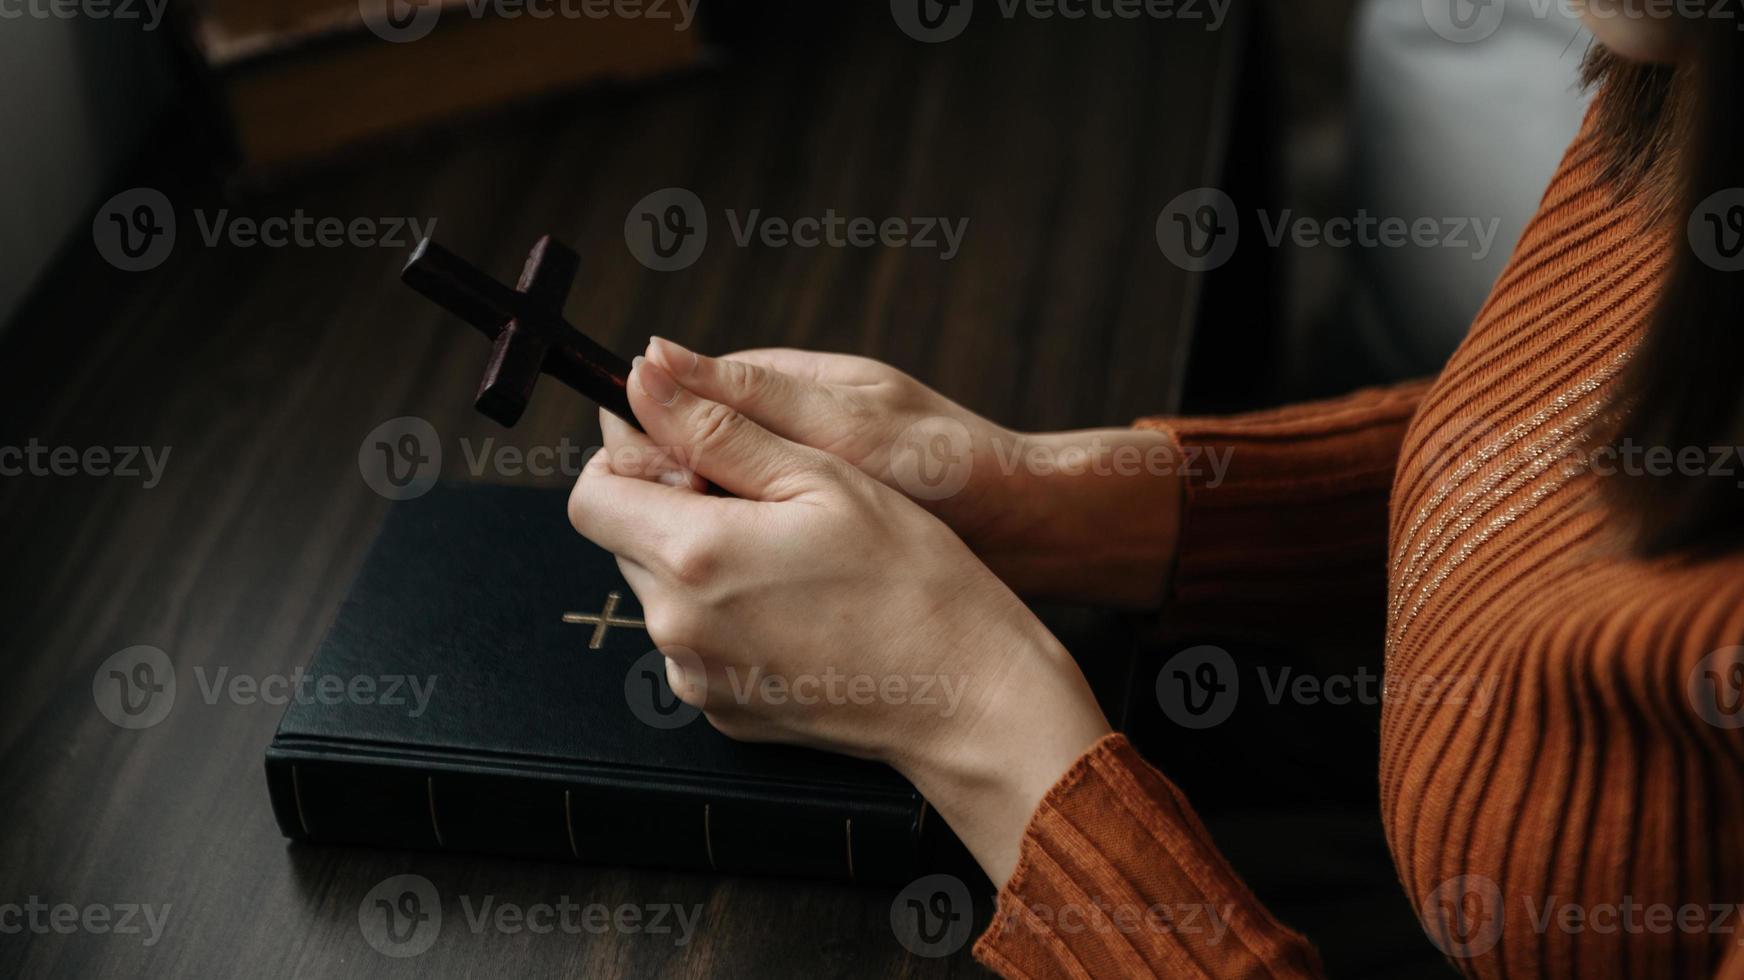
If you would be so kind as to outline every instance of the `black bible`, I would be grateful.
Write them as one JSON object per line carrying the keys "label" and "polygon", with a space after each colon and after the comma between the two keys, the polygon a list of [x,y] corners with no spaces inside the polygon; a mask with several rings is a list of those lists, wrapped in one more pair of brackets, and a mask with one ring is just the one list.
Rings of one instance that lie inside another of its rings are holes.
{"label": "black bible", "polygon": [[795,747],[733,742],[673,696],[635,600],[611,555],[578,536],[567,523],[564,490],[439,484],[424,496],[394,505],[265,754],[273,812],[284,835],[298,841],[477,852],[587,863],[896,882],[961,861],[961,848],[911,785],[884,765]]}
{"label": "black bible", "polygon": [[[293,841],[474,852],[591,864],[905,883],[922,874],[945,870],[986,885],[964,847],[912,786],[887,766],[814,750],[731,741],[673,695],[635,599],[611,555],[577,535],[566,520],[566,490],[438,483],[423,497],[394,504],[266,751],[266,774],[275,818]],[[1069,647],[1094,654],[1079,660],[1111,721],[1123,728],[1138,666],[1129,620],[1062,606],[1042,616]]]}

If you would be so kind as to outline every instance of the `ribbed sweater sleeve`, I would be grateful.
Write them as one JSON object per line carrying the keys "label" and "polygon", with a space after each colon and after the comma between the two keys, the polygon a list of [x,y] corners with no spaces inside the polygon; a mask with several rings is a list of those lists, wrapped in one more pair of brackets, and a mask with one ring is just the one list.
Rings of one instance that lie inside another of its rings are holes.
{"label": "ribbed sweater sleeve", "polygon": [[[1117,734],[1106,737],[1079,759],[1042,800],[1026,829],[1016,870],[1000,893],[995,918],[974,949],[978,960],[1007,977],[1312,977],[1322,972],[1311,944],[1272,918],[1230,867],[1180,791]],[[1141,419],[1136,425],[1168,433],[1181,451],[1187,479],[1172,596],[1165,617],[1172,627],[1236,628],[1257,622],[1279,622],[1294,630],[1347,628],[1376,631],[1384,620],[1389,496],[1404,432],[1428,384],[1413,382],[1280,409],[1223,417]]]}
{"label": "ribbed sweater sleeve", "polygon": [[1312,628],[1327,636],[1355,632],[1377,634],[1384,617],[1389,495],[1404,433],[1429,383],[1420,381],[1357,391],[1343,397],[1234,416],[1140,419],[1137,426],[1170,434],[1183,454],[1186,489],[1168,619],[1171,629],[1259,632],[1252,627],[1273,623],[1297,633]]}
{"label": "ribbed sweater sleeve", "polygon": [[1226,862],[1179,791],[1139,756],[1122,735],[1104,737],[1076,762],[1040,803],[1022,841],[1018,866],[1000,893],[994,920],[973,949],[977,960],[1008,978],[1077,977],[1315,977],[1322,971],[1312,946],[1271,917]]}

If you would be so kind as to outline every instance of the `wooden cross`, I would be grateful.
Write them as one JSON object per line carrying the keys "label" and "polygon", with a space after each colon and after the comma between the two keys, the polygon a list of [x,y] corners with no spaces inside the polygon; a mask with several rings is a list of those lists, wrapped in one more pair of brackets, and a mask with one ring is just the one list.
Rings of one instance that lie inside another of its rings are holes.
{"label": "wooden cross", "polygon": [[580,265],[577,253],[547,235],[540,238],[529,254],[517,286],[511,290],[427,237],[420,242],[401,274],[404,282],[483,332],[493,343],[493,351],[474,401],[477,410],[508,428],[513,426],[524,412],[540,374],[547,372],[639,429],[625,392],[630,365],[565,322],[561,308]]}
{"label": "wooden cross", "polygon": [[600,649],[610,628],[615,626],[646,629],[645,621],[639,618],[614,616],[622,597],[621,592],[613,591],[608,594],[601,612],[597,614],[575,613],[563,613],[562,622],[570,624],[593,624],[595,628],[589,643],[589,649]]}

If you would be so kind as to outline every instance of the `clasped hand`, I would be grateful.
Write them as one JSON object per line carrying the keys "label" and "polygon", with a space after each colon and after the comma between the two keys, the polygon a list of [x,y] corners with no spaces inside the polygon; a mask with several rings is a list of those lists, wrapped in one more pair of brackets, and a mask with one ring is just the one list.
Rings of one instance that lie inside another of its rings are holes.
{"label": "clasped hand", "polygon": [[[927,451],[901,441],[952,435],[985,457],[1006,433],[876,361],[792,351],[755,352],[717,360],[657,339],[635,363],[628,388],[631,404],[647,435],[602,412],[606,448],[589,459],[570,496],[569,515],[577,531],[613,552],[644,609],[649,634],[664,654],[673,691],[729,737],[809,746],[889,762],[933,802],[997,882],[1010,873],[1029,813],[1068,765],[1109,729],[1075,662],[970,543],[1006,557],[1017,575],[1045,568],[1009,542],[1026,531],[1022,507],[1002,507],[998,468],[987,466],[951,494],[918,503],[903,492],[902,453]],[[705,493],[710,482],[732,496]]]}

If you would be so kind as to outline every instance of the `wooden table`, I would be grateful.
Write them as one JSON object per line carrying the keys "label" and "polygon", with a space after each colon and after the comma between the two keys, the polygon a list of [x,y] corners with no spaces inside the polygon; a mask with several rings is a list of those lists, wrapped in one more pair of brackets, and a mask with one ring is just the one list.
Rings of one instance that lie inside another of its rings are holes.
{"label": "wooden table", "polygon": [[[386,418],[420,415],[443,435],[446,479],[516,479],[471,471],[458,445],[591,446],[599,436],[591,409],[548,383],[516,430],[501,430],[469,409],[485,349],[477,335],[397,283],[404,248],[207,246],[199,226],[228,206],[229,217],[437,218],[443,242],[508,277],[541,232],[572,242],[584,260],[568,318],[623,353],[657,332],[714,351],[775,343],[857,351],[897,364],[984,414],[1034,430],[1105,424],[1175,407],[1198,286],[1159,252],[1152,227],[1166,201],[1217,178],[1240,46],[1234,24],[1209,33],[1200,22],[1001,19],[988,3],[968,32],[947,44],[919,45],[895,30],[883,5],[861,25],[656,87],[580,95],[382,150],[279,191],[228,202],[168,154],[133,180],[164,189],[175,203],[181,232],[166,264],[137,275],[110,268],[81,234],[0,342],[0,446],[170,448],[164,478],[0,477],[5,683],[0,684],[0,903],[170,904],[161,941],[112,934],[0,933],[0,976],[934,976],[981,972],[965,950],[940,961],[912,957],[891,937],[889,890],[505,861],[465,855],[286,847],[269,813],[261,757],[282,709],[204,698],[195,668],[264,677],[289,673],[311,654],[388,503],[359,477],[359,442]],[[951,262],[921,249],[737,247],[722,216],[727,208],[768,214],[968,217],[968,239]],[[701,905],[701,928],[687,947],[653,935],[473,934],[454,896],[503,901]],[[359,934],[358,905],[374,883],[407,870],[429,877],[446,896],[448,923],[432,951],[406,961],[382,957]],[[627,250],[622,226],[633,202],[668,185],[693,189],[718,223],[700,260],[682,272],[649,272]],[[168,652],[181,683],[175,710],[154,728],[122,730],[95,709],[92,676],[110,654],[143,643]]]}

